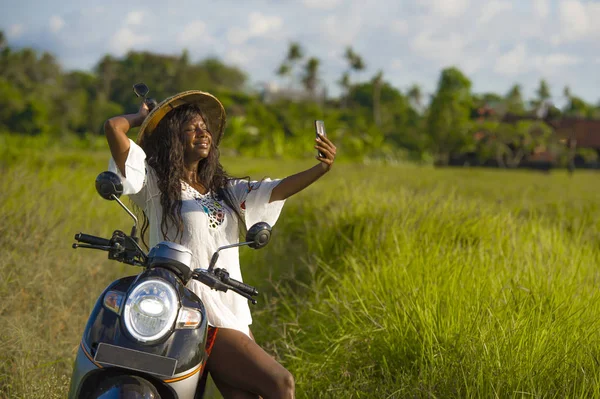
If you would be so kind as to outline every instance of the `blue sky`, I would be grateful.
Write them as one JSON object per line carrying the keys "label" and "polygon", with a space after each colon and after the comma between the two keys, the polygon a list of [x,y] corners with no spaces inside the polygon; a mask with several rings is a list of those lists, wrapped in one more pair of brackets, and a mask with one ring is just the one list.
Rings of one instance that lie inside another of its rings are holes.
{"label": "blue sky", "polygon": [[504,95],[514,83],[522,84],[528,97],[532,97],[541,77],[549,80],[556,104],[562,103],[563,86],[568,85],[573,93],[596,104],[600,99],[600,0],[292,0],[202,1],[180,0],[169,2],[151,0],[141,1],[134,0],[122,1],[57,0],[50,2],[23,0],[3,4],[0,16],[0,29],[4,31],[11,46],[30,46],[53,53],[66,69],[90,69],[106,52],[120,57],[129,49],[178,54],[187,47],[193,61],[216,56],[247,71],[253,83],[280,82],[274,73],[283,59],[290,41],[299,41],[309,55],[321,59],[322,77],[331,94],[338,93],[336,82],[347,67],[342,53],[349,44],[366,60],[367,70],[352,79],[364,80],[383,70],[385,79],[403,91],[414,83],[421,85],[426,92],[434,91],[441,69],[454,65],[464,71],[472,81],[474,92],[494,91]]}

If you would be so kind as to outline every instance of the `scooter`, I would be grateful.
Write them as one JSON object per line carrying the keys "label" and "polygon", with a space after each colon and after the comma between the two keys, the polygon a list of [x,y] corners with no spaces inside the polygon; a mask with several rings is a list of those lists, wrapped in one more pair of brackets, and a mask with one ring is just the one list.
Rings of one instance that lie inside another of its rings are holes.
{"label": "scooter", "polygon": [[145,253],[140,246],[137,234],[137,218],[119,199],[123,192],[121,177],[106,170],[98,175],[95,183],[97,191],[104,199],[116,201],[133,219],[134,223],[130,236],[117,229],[108,239],[81,233],[76,234],[73,248],[86,248],[107,251],[109,259],[144,268],[139,274],[118,279],[109,285],[98,298],[86,325],[74,364],[68,399],[83,398],[108,398],[183,399],[202,398],[204,391],[203,375],[207,359],[207,347],[210,343],[205,309],[202,301],[185,286],[191,279],[195,279],[218,291],[233,291],[256,304],[257,289],[231,278],[225,269],[215,267],[220,251],[235,247],[246,246],[256,249],[264,247],[270,240],[271,226],[262,222],[251,226],[244,242],[221,247],[213,254],[208,269],[191,269],[192,253],[188,248],[173,242],[162,241]]}

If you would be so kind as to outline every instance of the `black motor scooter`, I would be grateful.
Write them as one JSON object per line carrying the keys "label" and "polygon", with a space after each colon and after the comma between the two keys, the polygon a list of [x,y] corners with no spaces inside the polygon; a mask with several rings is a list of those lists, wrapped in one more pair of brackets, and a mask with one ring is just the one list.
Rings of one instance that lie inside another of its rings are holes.
{"label": "black motor scooter", "polygon": [[218,291],[233,291],[255,304],[254,296],[259,295],[255,288],[230,278],[227,270],[214,267],[221,250],[234,247],[247,246],[256,249],[264,247],[270,241],[271,227],[266,223],[257,223],[248,230],[246,242],[220,247],[212,257],[208,269],[190,269],[192,254],[189,249],[176,243],[164,241],[156,245],[146,254],[138,244],[136,217],[119,199],[123,191],[122,181],[117,174],[108,171],[100,173],[96,180],[96,189],[103,198],[116,201],[135,220],[130,236],[119,230],[114,231],[110,239],[79,233],[74,236],[80,244],[73,244],[73,248],[89,248],[107,251],[109,259],[144,268],[138,275],[121,278],[110,284],[99,297],[86,325],[76,358],[70,385],[69,399],[82,398],[165,398],[190,399],[203,397],[204,385],[201,381],[207,358],[207,342],[208,326],[203,302],[185,286],[190,279],[195,279]]}

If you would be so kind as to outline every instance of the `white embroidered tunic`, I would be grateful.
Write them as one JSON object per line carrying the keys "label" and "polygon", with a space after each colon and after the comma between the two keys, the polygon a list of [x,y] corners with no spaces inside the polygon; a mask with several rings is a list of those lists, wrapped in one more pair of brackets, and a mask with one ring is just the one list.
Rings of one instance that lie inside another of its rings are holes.
{"label": "white embroidered tunic", "polygon": [[[220,199],[215,198],[214,193],[202,194],[182,181],[182,206],[181,211],[184,229],[179,243],[190,249],[193,255],[192,268],[208,268],[211,257],[218,247],[239,242],[238,220],[234,212]],[[121,173],[111,156],[109,163],[109,170],[118,174],[123,181],[124,194],[128,195],[145,213],[149,220],[149,248],[164,240],[161,230],[162,210],[156,174],[153,168],[147,164],[145,151],[130,139],[130,147],[125,166],[125,178]],[[261,221],[268,222],[272,227],[278,218],[285,200],[269,203],[272,190],[282,179],[271,180],[267,178],[261,181],[234,180],[230,181],[227,188],[234,199],[234,204],[245,220],[247,227]],[[239,295],[231,291],[225,293],[213,290],[198,281],[192,280],[186,285],[203,301],[207,314],[208,322],[211,326],[235,329],[249,335],[249,326],[252,322],[248,301]],[[225,268],[235,280],[243,281],[240,268],[238,247],[221,251],[216,267]],[[172,241],[176,235],[176,229],[169,222],[167,234]]]}

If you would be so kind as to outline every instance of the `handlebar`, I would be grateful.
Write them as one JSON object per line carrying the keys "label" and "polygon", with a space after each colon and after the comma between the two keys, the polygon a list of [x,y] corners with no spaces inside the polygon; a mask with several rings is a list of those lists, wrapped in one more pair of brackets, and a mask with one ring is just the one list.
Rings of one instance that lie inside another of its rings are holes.
{"label": "handlebar", "polygon": [[256,288],[234,279],[230,278],[228,272],[224,269],[216,269],[215,274],[223,283],[228,285],[241,291],[251,296],[257,296],[258,292]]}
{"label": "handlebar", "polygon": [[74,239],[80,242],[83,242],[91,245],[106,246],[108,247],[111,246],[110,240],[103,238],[90,235],[82,233],[79,233],[75,235]]}
{"label": "handlebar", "polygon": [[[109,259],[117,260],[126,263],[134,265],[144,266],[148,257],[139,246],[132,238],[117,230],[113,233],[113,237],[111,240],[83,233],[77,233],[73,239],[86,244],[73,244],[73,248],[88,248],[109,251]],[[251,297],[259,295],[257,289],[240,281],[231,278],[228,271],[222,268],[218,268],[213,270],[195,269],[192,276],[199,281],[213,289],[224,292],[231,290],[251,301],[254,304],[258,303]]]}
{"label": "handlebar", "polygon": [[74,236],[74,239],[85,244],[73,244],[71,248],[84,248],[108,251],[108,259],[117,261],[136,266],[145,266],[147,260],[147,256],[133,237],[128,236],[120,230],[114,230],[111,240],[83,233],[79,233]]}
{"label": "handlebar", "polygon": [[216,269],[213,271],[209,271],[205,269],[195,269],[193,272],[192,277],[213,289],[219,291],[226,292],[229,290],[233,291],[247,299],[254,305],[258,302],[251,297],[258,295],[258,291],[253,287],[233,279],[229,278],[229,273],[224,269]]}

